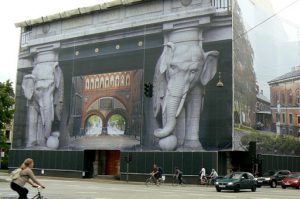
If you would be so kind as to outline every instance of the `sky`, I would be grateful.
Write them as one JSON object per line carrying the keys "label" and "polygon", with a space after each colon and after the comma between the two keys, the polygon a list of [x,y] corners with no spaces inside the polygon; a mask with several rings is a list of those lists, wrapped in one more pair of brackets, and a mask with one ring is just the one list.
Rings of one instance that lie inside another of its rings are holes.
{"label": "sky", "polygon": [[1,2],[2,9],[0,13],[0,23],[2,26],[0,33],[0,43],[2,44],[2,48],[0,48],[0,82],[5,82],[3,81],[9,80],[13,82],[13,86],[15,84],[17,68],[18,53],[20,37],[20,28],[15,28],[15,23],[31,19],[40,18],[38,17],[54,14],[68,10],[75,9],[81,7],[92,6],[108,0],[20,0],[6,0]]}
{"label": "sky", "polygon": [[[14,85],[15,83],[17,67],[18,52],[20,36],[20,28],[16,28],[14,24],[25,20],[32,19],[53,14],[80,7],[90,6],[98,4],[104,1],[111,1],[109,0],[22,0],[24,1],[16,0],[9,0],[7,1],[3,1],[1,4],[2,9],[0,13],[0,20],[2,27],[0,33],[0,43],[2,44],[2,48],[0,48],[0,58],[1,62],[0,69],[0,82],[8,80],[12,81]],[[297,15],[300,15],[299,11],[300,9],[300,3],[296,3],[298,4],[288,9],[282,13],[287,20],[291,20],[295,23],[299,23]],[[274,9],[279,10],[293,0],[271,0],[271,2],[274,2]]]}

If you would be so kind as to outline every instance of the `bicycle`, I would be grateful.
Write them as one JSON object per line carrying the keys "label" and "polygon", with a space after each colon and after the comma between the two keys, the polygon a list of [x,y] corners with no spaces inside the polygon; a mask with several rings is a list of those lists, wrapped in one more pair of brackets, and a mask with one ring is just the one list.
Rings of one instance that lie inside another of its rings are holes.
{"label": "bicycle", "polygon": [[42,189],[42,187],[38,186],[36,187],[38,192],[32,199],[47,199],[43,197],[40,190]]}
{"label": "bicycle", "polygon": [[210,177],[206,176],[203,176],[202,180],[199,176],[199,184],[202,185],[206,185],[206,186],[210,185],[210,179],[207,179]]}
{"label": "bicycle", "polygon": [[163,182],[164,181],[163,178],[160,178],[156,179],[152,174],[150,177],[146,179],[145,184],[147,186],[149,186],[151,184],[158,186],[160,186]]}

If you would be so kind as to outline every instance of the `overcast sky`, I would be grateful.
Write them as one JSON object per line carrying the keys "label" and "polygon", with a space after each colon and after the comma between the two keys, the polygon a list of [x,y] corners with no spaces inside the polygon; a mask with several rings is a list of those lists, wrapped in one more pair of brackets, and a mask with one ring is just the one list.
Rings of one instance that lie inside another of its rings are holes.
{"label": "overcast sky", "polygon": [[38,18],[42,16],[45,16],[68,10],[74,9],[80,7],[92,6],[108,0],[5,0],[1,2],[0,23],[2,26],[0,33],[0,43],[3,45],[0,49],[0,83],[9,79],[15,84],[17,65],[18,50],[20,37],[20,28],[16,28],[14,24],[25,20]]}
{"label": "overcast sky", "polygon": [[[1,2],[1,7],[0,18],[2,27],[0,33],[0,43],[2,44],[2,48],[0,48],[0,58],[1,62],[0,69],[0,80],[1,82],[5,81],[9,79],[15,84],[17,64],[18,51],[20,34],[20,28],[16,28],[14,24],[25,20],[37,18],[43,16],[49,15],[68,10],[73,9],[80,7],[90,6],[95,5],[108,0],[6,0]],[[299,15],[300,5],[298,2],[296,5],[282,13],[287,19],[290,19],[299,24],[299,17],[295,17]],[[275,2],[275,9],[277,10],[294,0],[270,0]]]}

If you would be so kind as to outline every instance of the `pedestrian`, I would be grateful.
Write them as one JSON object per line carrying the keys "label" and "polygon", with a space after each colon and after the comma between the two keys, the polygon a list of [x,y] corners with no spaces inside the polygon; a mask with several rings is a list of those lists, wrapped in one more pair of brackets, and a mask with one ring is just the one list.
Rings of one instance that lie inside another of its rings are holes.
{"label": "pedestrian", "polygon": [[36,178],[32,170],[34,163],[32,159],[28,158],[24,160],[24,161],[20,167],[21,170],[18,178],[12,180],[11,184],[10,185],[12,190],[16,191],[19,195],[19,199],[27,199],[28,189],[27,189],[24,187],[26,183],[28,183],[32,185],[33,187],[37,187],[39,186],[43,188],[45,188]]}
{"label": "pedestrian", "polygon": [[206,178],[206,172],[205,168],[202,168],[199,173],[199,176],[200,184],[203,184],[205,182]]}
{"label": "pedestrian", "polygon": [[182,178],[183,172],[177,167],[175,167],[175,172],[174,176],[180,185],[181,183],[182,185]]}

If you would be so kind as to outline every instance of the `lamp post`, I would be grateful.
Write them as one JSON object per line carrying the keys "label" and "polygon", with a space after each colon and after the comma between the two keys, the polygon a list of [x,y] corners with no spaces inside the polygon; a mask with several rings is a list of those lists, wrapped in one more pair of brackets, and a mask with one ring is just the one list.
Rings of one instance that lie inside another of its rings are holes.
{"label": "lamp post", "polygon": [[281,108],[279,100],[277,102],[277,115],[276,130],[276,134],[279,135],[280,135],[280,112],[281,112],[280,108]]}

